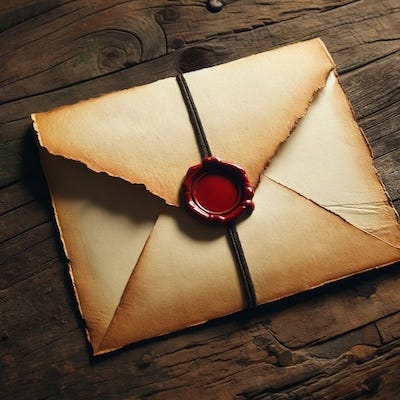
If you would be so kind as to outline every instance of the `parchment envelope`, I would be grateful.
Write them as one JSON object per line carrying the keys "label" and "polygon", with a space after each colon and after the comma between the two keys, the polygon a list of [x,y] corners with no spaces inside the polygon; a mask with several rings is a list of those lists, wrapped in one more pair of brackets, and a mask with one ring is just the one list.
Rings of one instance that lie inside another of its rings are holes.
{"label": "parchment envelope", "polygon": [[[200,156],[186,108],[175,78],[169,78],[143,86],[116,92],[44,113],[33,114],[34,125],[42,148],[42,160],[52,196],[55,213],[81,310],[94,353],[101,354],[140,340],[168,333],[244,309],[244,302],[237,270],[223,227],[204,225],[178,206],[180,186],[188,168],[200,162]],[[243,167],[255,188],[255,209],[252,215],[238,224],[237,228],[254,283],[259,305],[366,270],[400,261],[400,229],[396,214],[374,169],[369,147],[355,120],[348,100],[338,82],[332,60],[322,42],[316,39],[259,54],[221,65],[184,74],[199,112],[213,154]]]}

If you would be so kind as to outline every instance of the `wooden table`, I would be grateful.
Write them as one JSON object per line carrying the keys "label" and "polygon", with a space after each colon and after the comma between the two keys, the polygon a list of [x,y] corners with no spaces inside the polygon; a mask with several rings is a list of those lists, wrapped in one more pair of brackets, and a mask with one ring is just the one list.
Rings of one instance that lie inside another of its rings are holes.
{"label": "wooden table", "polygon": [[376,166],[396,207],[400,209],[400,145],[399,80],[400,9],[398,0],[226,1],[221,11],[212,12],[206,8],[206,1],[38,0],[4,1],[0,2],[0,102],[1,145],[0,156],[0,399],[275,399],[367,399],[400,400],[400,268],[396,265],[356,277],[261,308],[253,315],[243,314],[222,319],[206,325],[135,345],[109,356],[94,360],[90,357],[81,322],[72,294],[65,261],[55,230],[48,194],[39,163],[29,116],[31,112],[42,111],[114,90],[141,84],[189,70],[220,63],[296,41],[321,36],[337,63],[341,81],[354,107],[357,118],[372,146]]}

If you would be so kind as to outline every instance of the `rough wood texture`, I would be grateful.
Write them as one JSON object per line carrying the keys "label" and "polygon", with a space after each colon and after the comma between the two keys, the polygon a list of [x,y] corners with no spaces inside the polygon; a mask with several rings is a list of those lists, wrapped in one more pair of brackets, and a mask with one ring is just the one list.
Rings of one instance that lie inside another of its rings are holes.
{"label": "rough wood texture", "polygon": [[207,9],[205,0],[192,1],[52,0],[7,0],[0,3],[0,102],[0,264],[0,399],[187,399],[342,399],[400,400],[400,265],[372,272],[261,308],[252,315],[242,314],[215,321],[207,325],[135,345],[121,352],[95,360],[89,357],[79,316],[72,296],[65,263],[52,220],[47,191],[38,162],[29,114],[110,91],[148,82],[187,70],[223,62],[288,43],[318,36],[322,37],[337,62],[341,80],[352,102],[357,117],[373,147],[376,165],[396,207],[400,209],[400,145],[399,80],[400,8],[397,0],[338,0],[286,1],[226,0],[222,10],[215,13]]}

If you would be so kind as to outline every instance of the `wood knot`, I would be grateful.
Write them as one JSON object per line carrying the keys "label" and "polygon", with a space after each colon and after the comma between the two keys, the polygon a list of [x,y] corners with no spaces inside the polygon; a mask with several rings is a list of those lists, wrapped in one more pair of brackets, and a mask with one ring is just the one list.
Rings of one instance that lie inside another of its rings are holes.
{"label": "wood knot", "polygon": [[123,67],[126,61],[126,54],[124,49],[122,45],[113,45],[104,47],[99,50],[99,63],[100,67],[108,69],[114,69]]}
{"label": "wood knot", "polygon": [[373,376],[364,381],[363,388],[364,386],[364,391],[368,393],[377,392],[382,382],[382,378],[379,376]]}
{"label": "wood knot", "polygon": [[181,55],[179,61],[179,67],[182,72],[186,72],[195,70],[210,66],[211,62],[211,57],[209,56],[213,53],[209,50],[198,47],[193,47],[184,51]]}
{"label": "wood knot", "polygon": [[143,369],[148,368],[151,364],[153,360],[152,354],[146,353],[144,354],[143,354],[141,358],[137,361],[137,365],[139,369]]}
{"label": "wood knot", "polygon": [[259,336],[255,336],[252,341],[258,348],[264,351],[271,353],[269,349],[271,345],[272,346],[275,346],[272,344],[272,340],[269,336],[261,335]]}
{"label": "wood knot", "polygon": [[122,31],[107,29],[100,32],[94,32],[88,36],[79,48],[76,57],[76,66],[84,63],[87,70],[88,65],[96,65],[104,73],[112,72],[118,70],[137,64],[141,60],[142,54],[142,43],[134,32]]}
{"label": "wood knot", "polygon": [[366,345],[355,345],[346,354],[350,360],[357,363],[358,364],[360,364],[371,359],[375,355],[376,349],[375,347]]}
{"label": "wood knot", "polygon": [[178,9],[174,7],[166,7],[161,10],[155,14],[156,21],[159,23],[169,23],[174,22],[178,19],[180,14]]}
{"label": "wood knot", "polygon": [[279,352],[276,357],[277,357],[277,361],[278,365],[283,367],[288,366],[292,364],[293,358],[292,353],[288,350],[284,350],[280,352]]}
{"label": "wood knot", "polygon": [[268,353],[275,356],[277,365],[278,365],[283,367],[291,365],[293,362],[293,355],[291,351],[282,347],[272,343],[272,344],[268,345]]}
{"label": "wood knot", "polygon": [[183,39],[179,38],[174,38],[171,43],[171,47],[174,49],[178,49],[183,47],[185,43]]}

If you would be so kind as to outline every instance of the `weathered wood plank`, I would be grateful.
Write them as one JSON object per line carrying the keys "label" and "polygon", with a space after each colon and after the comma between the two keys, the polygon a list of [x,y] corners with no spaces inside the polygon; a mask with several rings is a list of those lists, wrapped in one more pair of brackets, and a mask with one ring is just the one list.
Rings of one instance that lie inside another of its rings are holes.
{"label": "weathered wood plank", "polygon": [[0,244],[0,399],[53,399],[126,398],[177,399],[181,398],[228,399],[395,399],[400,379],[399,304],[399,268],[395,266],[366,274],[261,308],[253,315],[239,314],[168,336],[133,345],[129,349],[95,361],[89,359],[80,320],[74,302],[59,242],[56,236],[30,124],[29,113],[174,75],[179,69],[188,70],[227,61],[295,41],[321,36],[336,60],[343,84],[354,106],[358,119],[373,147],[377,166],[392,198],[400,211],[398,84],[400,71],[398,65],[400,28],[396,21],[400,13],[397,1],[350,0],[278,1],[228,1],[220,13],[209,13],[205,1],[141,1],[53,1],[18,0],[0,3],[0,51],[2,55],[0,125],[0,186],[7,185],[0,192],[0,235],[7,240]]}
{"label": "weathered wood plank", "polygon": [[34,196],[27,186],[27,185],[22,182],[20,182],[10,186],[2,192],[2,196],[0,200],[0,217],[7,212],[15,208],[23,206],[30,202],[34,200]]}
{"label": "weathered wood plank", "polygon": [[[289,392],[303,398],[312,393],[328,399],[338,390],[343,393],[350,387],[353,393],[367,393],[372,388],[367,384],[371,378],[379,376],[379,384],[374,390],[391,384],[398,376],[399,347],[389,338],[390,346],[377,348],[381,344],[372,326],[364,328],[362,345],[356,344],[331,357],[315,356],[315,347],[303,350],[289,350],[274,338],[267,328],[252,318],[229,318],[212,323],[204,334],[202,328],[190,329],[185,335],[179,334],[134,346],[129,352],[123,352],[104,359],[94,364],[83,374],[75,369],[76,362],[87,363],[87,357],[75,343],[82,345],[83,339],[75,318],[68,303],[67,287],[55,292],[52,282],[62,278],[62,264],[57,264],[37,275],[30,283],[34,288],[37,295],[34,301],[27,300],[20,290],[17,294],[6,296],[5,301],[11,334],[2,343],[11,350],[9,354],[16,354],[20,341],[24,341],[24,351],[19,357],[20,363],[9,357],[1,360],[8,382],[18,381],[19,385],[6,387],[6,398],[23,398],[28,388],[34,388],[39,397],[62,398],[79,398],[82,393],[89,398],[95,393],[117,399],[128,395],[133,387],[138,398],[181,398],[189,395],[198,396],[202,393],[202,398],[223,398],[224,393],[230,398],[236,394],[241,398],[285,398],[284,393]],[[23,331],[17,330],[21,319],[29,328],[29,342]],[[46,385],[41,384],[50,374],[57,379]],[[123,366],[117,375],[110,375],[112,368]],[[286,329],[297,328],[289,321]],[[49,359],[55,360],[50,367],[47,363]],[[350,383],[339,385],[343,379]],[[28,364],[23,360],[36,360]],[[209,371],[219,371],[216,376]],[[43,330],[49,333],[44,337]]]}
{"label": "weathered wood plank", "polygon": [[41,1],[29,0],[3,0],[0,4],[0,31],[2,31],[23,23],[32,18],[35,18],[68,1],[54,0]]}
{"label": "weathered wood plank", "polygon": [[400,106],[399,102],[395,102],[393,105],[385,107],[384,109],[378,110],[363,118],[359,119],[359,122],[372,146],[373,150],[374,158],[377,158],[399,147],[400,147],[400,132],[398,127],[400,126],[400,116],[398,113]]}
{"label": "weathered wood plank", "polygon": [[[52,222],[47,222],[25,232],[7,241],[0,244],[0,263],[2,270],[2,277],[0,285],[0,291],[4,290],[29,278],[42,271],[42,266],[52,260],[57,259],[63,260],[62,252],[54,237],[55,234]],[[29,293],[29,280],[26,284],[26,289]]]}
{"label": "weathered wood plank", "polygon": [[[2,35],[3,41],[0,50],[0,54],[9,56],[5,61],[4,70],[9,72],[6,76],[0,76],[0,81],[4,85],[0,101],[4,102],[42,92],[52,90],[119,70],[131,65],[158,57],[188,44],[204,41],[227,32],[235,33],[285,21],[292,21],[304,14],[304,5],[301,1],[254,5],[252,1],[232,2],[220,13],[211,13],[199,2],[170,2],[167,7],[160,1],[153,1],[151,5],[144,1],[127,2],[109,1],[106,6],[100,2],[92,4],[90,8],[80,7],[78,3],[68,3],[58,6],[48,7],[47,11],[22,23],[5,30]],[[318,2],[307,10],[307,17],[316,16],[325,11],[325,15],[332,15],[336,9],[342,9],[344,5],[358,2],[328,0]],[[381,21],[381,38],[386,25]],[[36,61],[21,64],[20,59]]]}
{"label": "weathered wood plank", "polygon": [[[393,346],[383,346],[380,350],[367,346],[357,346],[337,359],[335,363],[325,363],[321,369],[321,374],[316,374],[300,384],[289,382],[286,388],[282,391],[269,384],[256,384],[253,390],[247,390],[241,393],[242,399],[261,399],[282,400],[290,398],[295,399],[309,399],[313,398],[326,399],[358,399],[370,398],[382,400],[390,398],[398,392],[396,384],[400,377],[400,372],[397,367],[400,360],[399,349]],[[379,359],[380,368],[375,367],[377,359]],[[309,369],[313,368],[307,365],[304,367]],[[283,381],[280,387],[284,386]]]}
{"label": "weathered wood plank", "polygon": [[[393,201],[399,199],[400,182],[396,175],[387,174],[379,170],[379,164],[385,166],[388,162],[392,164],[395,172],[398,168],[398,158],[388,150],[392,149],[392,142],[396,146],[399,141],[399,132],[396,125],[397,93],[385,82],[392,81],[398,81],[400,77],[400,72],[391,66],[397,61],[398,55],[394,53],[375,63],[364,66],[359,73],[354,72],[341,78],[345,89],[349,96],[361,125],[364,129],[368,138],[372,139],[371,143],[373,150],[379,149],[374,153],[378,156],[385,156],[383,161],[377,164],[378,170],[381,174]],[[36,152],[32,138],[32,132],[29,119],[23,119],[15,123],[5,124],[7,129],[6,133],[8,137],[12,135],[10,125],[16,127],[13,133],[17,138],[0,145],[0,162],[2,166],[0,174],[0,186],[13,182],[32,172],[31,164],[34,164]],[[69,88],[67,92],[63,92],[42,96],[44,101],[49,102],[53,105],[58,102],[53,97],[60,97],[64,101],[72,96]],[[380,114],[381,109],[388,110],[386,114]],[[382,153],[382,148],[387,150]]]}
{"label": "weathered wood plank", "polygon": [[35,201],[33,201],[22,207],[17,208],[6,213],[0,218],[0,242],[4,242],[11,239],[24,232],[34,228],[49,221],[49,214],[48,210],[43,208],[41,204]]}
{"label": "weathered wood plank", "polygon": [[[358,1],[349,2],[347,7],[341,6],[324,13],[315,11],[312,13],[290,18],[279,23],[279,17],[271,25],[254,29],[249,25],[247,31],[236,34],[218,35],[222,28],[214,22],[213,29],[217,32],[211,36],[206,32],[188,47],[179,49],[172,63],[168,62],[169,57],[163,57],[162,63],[148,61],[144,64],[117,70],[115,74],[99,72],[88,81],[89,85],[80,86],[80,95],[75,101],[109,91],[141,84],[175,74],[179,63],[190,69],[197,68],[227,61],[272,48],[287,43],[318,36],[323,38],[334,55],[340,71],[351,70],[392,53],[398,49],[400,39],[396,38],[396,30],[390,14],[399,12],[394,1],[385,1],[380,4],[370,0],[364,3],[366,18],[358,15]],[[62,88],[76,82],[84,83],[86,71],[98,70],[97,61],[100,56],[96,54],[94,67],[87,59],[83,61],[85,71],[74,73],[67,65],[62,73],[52,73],[52,80],[59,80],[54,87],[45,77],[37,85],[33,81],[42,77],[41,73],[29,78],[29,85],[16,78],[14,83],[22,86],[22,90],[30,92],[20,92],[15,88],[3,87],[3,97],[9,89],[12,96],[2,100],[7,102],[20,98],[35,96]],[[23,73],[19,70],[33,63],[37,64],[37,51],[34,56],[25,55],[26,62],[22,63],[15,61],[13,65],[3,67],[5,77],[1,80],[6,84],[10,75],[18,73],[19,78]],[[23,107],[25,115],[20,115],[12,112],[13,108],[3,108],[5,114],[22,117],[33,111],[39,111],[60,104],[65,104],[67,90],[64,94],[64,102],[45,105]],[[214,18],[219,15],[226,17],[223,13],[213,14],[206,11],[204,7],[195,6],[196,10],[201,10],[202,19],[198,22],[198,31],[191,28],[190,32],[196,36],[207,25],[199,22],[207,18]],[[9,47],[13,54],[12,60],[22,60],[16,53],[15,39],[0,36]],[[153,31],[149,28],[145,36],[155,42],[149,44],[150,48],[160,46],[157,35],[153,37]],[[245,7],[238,3],[240,9],[252,10],[249,17],[257,18],[261,8]],[[292,10],[294,5],[304,7],[304,3],[300,2],[283,3],[281,7]],[[227,7],[222,11],[236,18],[239,10]],[[65,35],[61,35],[63,40],[71,41],[76,33],[68,31]],[[153,20],[159,9],[156,7],[146,12],[144,25],[151,10]],[[37,25],[33,25],[24,35],[31,39],[33,28],[36,34]],[[371,39],[377,34],[375,25],[379,19],[379,41]],[[80,22],[92,28],[93,33],[102,27],[88,23]],[[62,63],[62,59],[52,52],[52,59],[56,58],[55,64]],[[44,62],[42,68],[45,73],[52,68]],[[186,27],[188,19],[183,18],[178,25]],[[341,41],[336,40],[339,27],[343,36]],[[51,30],[51,26],[38,24],[40,28]],[[93,78],[104,76],[104,83]],[[79,17],[84,22],[87,10]],[[181,14],[186,15],[186,6],[182,7]],[[65,84],[64,79],[70,79],[71,83]],[[0,121],[8,120],[1,114]],[[44,38],[52,44],[55,40]],[[42,90],[35,92],[36,85]],[[17,102],[20,112],[22,103]],[[279,15],[285,14],[285,10],[281,10]],[[363,37],[372,37],[369,41]],[[265,7],[270,14],[270,7]],[[342,2],[335,1],[336,6]],[[355,62],[362,59],[363,63]],[[163,67],[162,72],[157,68]],[[80,48],[76,43],[75,48]]]}
{"label": "weathered wood plank", "polygon": [[400,149],[395,149],[381,156],[375,160],[375,165],[381,176],[383,182],[391,199],[396,200],[400,199],[400,170],[399,166],[400,156]]}
{"label": "weathered wood plank", "polygon": [[[339,284],[327,295],[309,296],[304,303],[301,298],[296,300],[300,307],[283,308],[277,314],[261,311],[254,317],[243,315],[240,319],[236,316],[213,322],[207,329],[195,328],[189,331],[135,346],[129,351],[109,357],[95,365],[96,372],[87,370],[79,387],[89,394],[91,388],[101,385],[102,394],[112,393],[117,376],[104,388],[104,384],[109,379],[110,365],[122,365],[126,362],[131,366],[124,372],[123,377],[130,376],[129,384],[125,381],[120,384],[128,392],[134,375],[136,392],[141,398],[162,398],[167,389],[168,398],[178,398],[184,393],[188,396],[200,378],[201,384],[194,394],[203,391],[202,384],[210,378],[210,389],[206,398],[211,398],[217,387],[222,393],[230,388],[240,391],[253,386],[255,377],[267,387],[275,394],[284,380],[298,389],[303,386],[301,379],[310,380],[321,375],[321,368],[327,365],[326,358],[335,358],[331,365],[339,364],[337,371],[341,369],[342,355],[358,344],[376,346],[380,345],[380,338],[373,326],[361,329],[362,334],[349,333],[350,339],[340,335],[338,340],[331,342],[336,352],[329,357],[317,345],[307,349],[289,349],[282,341],[285,332],[298,332],[301,326],[307,325],[311,334],[322,329],[330,331],[343,323],[337,319],[333,325],[321,326],[321,315],[340,314],[332,297],[341,305],[344,296],[353,305],[353,293],[357,293],[360,306],[363,298],[379,297],[379,282],[374,281],[369,284],[359,283],[354,290],[345,287],[343,292]],[[82,350],[83,339],[74,322],[76,318],[69,304],[63,304],[70,298],[62,276],[63,266],[57,262],[57,268],[46,269],[20,285],[2,292],[2,298],[11,309],[5,313],[11,318],[7,331],[7,346],[17,346],[23,332],[19,332],[21,316],[17,319],[12,311],[18,310],[29,325],[30,335],[22,360],[34,356],[41,364],[35,365],[35,374],[22,362],[9,371],[17,374],[25,383],[38,389],[37,393],[50,390],[50,396],[57,397],[63,387],[59,380],[70,382],[65,386],[72,388],[77,375],[73,371],[65,370],[63,363],[53,365],[52,370],[61,386],[55,384],[45,388],[36,379],[39,371],[41,379],[45,379],[49,369],[45,367],[48,357],[55,360],[66,359],[79,359],[81,363],[86,363]],[[273,326],[275,317],[280,318],[286,311],[297,319],[286,318],[283,335],[271,334],[269,326]],[[35,303],[21,299],[24,287],[34,289],[36,299]],[[366,356],[357,350],[352,362],[359,364],[363,357],[370,359],[376,348]],[[222,371],[215,380],[207,375],[210,368]],[[158,381],[167,377],[168,384],[161,390],[157,385]],[[22,396],[26,387],[22,386],[12,393]],[[53,341],[46,345],[42,343],[49,335],[58,346],[53,346]],[[46,307],[46,301],[59,305],[55,312],[53,307]],[[350,316],[347,312],[343,317],[353,329]],[[190,389],[181,383],[182,379],[192,382]],[[273,321],[268,325],[262,324],[264,320]],[[369,309],[368,303],[364,303],[365,312]],[[39,357],[45,349],[46,357]],[[310,310],[316,310],[310,319]],[[390,332],[390,326],[386,323],[385,328]],[[48,333],[44,339],[43,328]],[[361,373],[362,382],[367,378]],[[393,340],[387,336],[386,342]],[[133,358],[135,363],[127,362]],[[242,384],[245,377],[247,385]],[[382,301],[381,308],[386,307]],[[353,383],[358,381],[353,377]]]}
{"label": "weathered wood plank", "polygon": [[376,326],[382,339],[383,343],[387,343],[400,338],[400,312],[391,315],[376,322]]}
{"label": "weathered wood plank", "polygon": [[339,335],[325,342],[307,347],[305,351],[310,355],[322,358],[328,358],[330,359],[338,357],[356,346],[362,345],[376,348],[382,345],[382,341],[380,332],[375,324],[371,323],[371,324],[350,331],[343,335]]}
{"label": "weathered wood plank", "polygon": [[[338,291],[338,285],[320,296],[319,301],[315,302],[312,296],[304,301],[294,304],[287,308],[279,308],[277,313],[270,317],[268,326],[284,345],[290,348],[300,348],[307,345],[323,342],[387,316],[400,309],[400,296],[397,291],[400,280],[400,271],[397,265],[386,271],[374,272],[343,282],[343,289],[338,297],[333,291]],[[287,329],[289,321],[291,326],[297,326],[296,330]],[[324,303],[323,298],[329,300]],[[323,319],[319,316],[325,315]]]}

